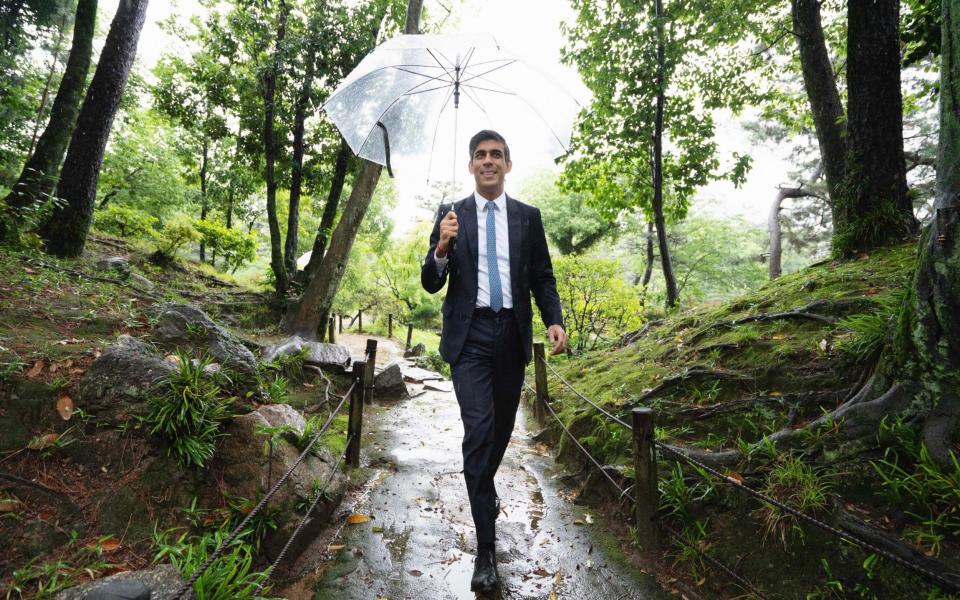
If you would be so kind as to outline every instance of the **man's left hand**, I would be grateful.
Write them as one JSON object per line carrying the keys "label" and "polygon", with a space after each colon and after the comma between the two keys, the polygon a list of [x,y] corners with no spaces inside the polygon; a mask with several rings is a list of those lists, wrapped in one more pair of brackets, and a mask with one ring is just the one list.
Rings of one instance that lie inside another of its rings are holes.
{"label": "man's left hand", "polygon": [[547,331],[548,340],[552,345],[553,347],[551,355],[557,355],[564,351],[567,345],[568,337],[563,328],[559,325],[550,325]]}

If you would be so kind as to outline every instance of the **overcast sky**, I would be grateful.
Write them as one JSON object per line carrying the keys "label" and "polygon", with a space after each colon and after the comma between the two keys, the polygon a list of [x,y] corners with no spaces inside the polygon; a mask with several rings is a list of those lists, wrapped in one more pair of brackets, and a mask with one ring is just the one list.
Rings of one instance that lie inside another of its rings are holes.
{"label": "overcast sky", "polygon": [[[448,21],[444,33],[469,32],[485,32],[494,35],[501,46],[547,74],[582,102],[589,102],[589,94],[580,81],[575,69],[560,64],[560,49],[565,41],[560,31],[560,22],[572,19],[573,12],[565,0],[444,0],[442,5],[453,5],[455,13]],[[741,215],[757,225],[765,223],[768,206],[774,195],[778,184],[785,183],[789,167],[786,148],[753,147],[736,119],[721,116],[718,120],[718,140],[722,162],[735,151],[752,154],[754,165],[745,185],[738,189],[727,183],[713,183],[702,190],[694,204],[695,210],[721,216]],[[178,41],[164,34],[157,25],[172,14],[184,21],[203,9],[193,0],[153,1],[149,3],[147,19],[139,46],[138,61],[148,69],[166,52],[181,52],[185,50]],[[401,200],[394,214],[398,232],[405,231],[415,219],[426,216],[415,208],[417,195],[424,193],[426,184],[423,174],[395,164],[396,181]],[[546,156],[531,157],[514,154],[514,170],[507,178],[507,193],[516,194],[521,190],[524,177],[542,168],[554,168]],[[105,18],[112,18],[119,0],[100,0],[100,11]],[[425,8],[436,16],[446,12],[437,0],[424,0]],[[465,159],[462,171],[463,181],[469,182]]]}

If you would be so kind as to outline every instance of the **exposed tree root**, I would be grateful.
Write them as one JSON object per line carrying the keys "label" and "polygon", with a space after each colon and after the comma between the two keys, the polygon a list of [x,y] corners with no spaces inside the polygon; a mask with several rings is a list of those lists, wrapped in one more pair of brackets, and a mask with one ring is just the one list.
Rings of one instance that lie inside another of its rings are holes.
{"label": "exposed tree root", "polygon": [[828,324],[834,324],[838,321],[836,317],[820,314],[813,312],[827,308],[835,309],[864,304],[864,299],[853,299],[849,300],[817,300],[802,307],[780,312],[755,314],[724,321],[713,322],[696,332],[685,343],[692,344],[703,338],[707,333],[718,327],[735,327],[744,323],[791,319],[803,319],[816,321]]}
{"label": "exposed tree root", "polygon": [[931,457],[940,468],[947,472],[953,471],[955,463],[955,457],[951,448],[951,439],[960,418],[960,397],[955,393],[944,395],[936,407],[925,419],[922,431],[922,439]]}
{"label": "exposed tree root", "polygon": [[652,328],[661,324],[666,320],[663,319],[658,319],[649,321],[643,325],[643,327],[635,331],[622,334],[618,346],[622,348],[632,344],[639,340],[642,337]]}
{"label": "exposed tree root", "polygon": [[728,401],[704,406],[691,406],[678,411],[677,416],[695,420],[703,419],[715,416],[719,414],[736,411],[760,403],[766,403],[789,404],[795,409],[805,405],[813,404],[820,406],[827,404],[835,405],[841,398],[847,394],[849,390],[833,391],[828,390],[824,391],[813,391],[794,394],[786,394],[782,396],[758,395],[743,397]]}
{"label": "exposed tree root", "polygon": [[914,548],[905,544],[882,529],[860,519],[845,509],[840,502],[835,502],[835,511],[838,526],[860,539],[864,540],[902,559],[921,566],[927,570],[956,582],[960,587],[960,574],[952,571],[945,565],[939,561],[928,557]]}
{"label": "exposed tree root", "polygon": [[683,372],[676,375],[666,377],[656,386],[629,404],[631,406],[635,406],[643,403],[651,398],[676,385],[695,378],[706,377],[731,381],[751,382],[754,381],[754,376],[732,371],[710,369],[700,366],[693,366]]}

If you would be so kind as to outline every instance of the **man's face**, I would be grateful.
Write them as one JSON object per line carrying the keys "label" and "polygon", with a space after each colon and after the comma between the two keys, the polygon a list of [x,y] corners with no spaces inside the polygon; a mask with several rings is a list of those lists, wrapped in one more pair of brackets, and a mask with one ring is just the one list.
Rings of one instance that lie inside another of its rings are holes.
{"label": "man's face", "polygon": [[513,163],[506,161],[504,144],[494,140],[484,140],[477,145],[469,165],[469,172],[475,176],[476,187],[478,191],[492,193],[498,195],[502,192],[504,187],[505,175],[511,171]]}

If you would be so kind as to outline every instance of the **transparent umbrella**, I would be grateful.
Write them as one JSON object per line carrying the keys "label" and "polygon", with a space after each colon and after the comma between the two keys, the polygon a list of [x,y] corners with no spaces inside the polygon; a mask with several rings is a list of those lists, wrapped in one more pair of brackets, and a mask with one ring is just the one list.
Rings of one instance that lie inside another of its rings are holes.
{"label": "transparent umbrella", "polygon": [[456,179],[457,165],[462,170],[468,159],[466,141],[480,129],[495,129],[508,140],[513,156],[541,155],[558,156],[566,151],[573,122],[580,108],[574,97],[543,74],[501,48],[491,34],[470,35],[402,35],[384,42],[362,60],[324,104],[324,109],[357,155],[383,165],[416,164],[416,170],[425,170],[428,180]]}

